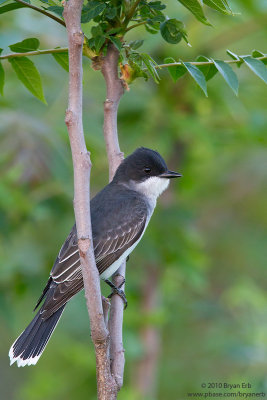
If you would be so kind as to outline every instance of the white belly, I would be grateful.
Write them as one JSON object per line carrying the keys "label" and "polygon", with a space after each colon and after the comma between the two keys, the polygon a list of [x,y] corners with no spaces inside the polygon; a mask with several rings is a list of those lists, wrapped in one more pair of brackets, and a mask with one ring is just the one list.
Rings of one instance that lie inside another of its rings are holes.
{"label": "white belly", "polygon": [[107,279],[114,274],[123,262],[124,261],[125,261],[128,256],[133,250],[141,239],[143,235],[143,233],[140,238],[129,248],[124,252],[118,260],[117,260],[111,265],[100,275],[101,279]]}

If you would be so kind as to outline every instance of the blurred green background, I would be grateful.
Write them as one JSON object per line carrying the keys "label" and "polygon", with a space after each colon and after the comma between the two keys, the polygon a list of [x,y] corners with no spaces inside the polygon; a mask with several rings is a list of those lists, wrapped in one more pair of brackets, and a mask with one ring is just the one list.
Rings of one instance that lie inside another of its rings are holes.
{"label": "blurred green background", "polygon": [[[119,115],[119,132],[121,148],[127,155],[140,145],[158,150],[167,159],[169,167],[182,173],[183,179],[171,183],[169,190],[163,195],[144,238],[127,263],[127,281],[126,292],[129,303],[124,322],[124,344],[126,352],[125,383],[118,399],[170,400],[187,398],[187,392],[202,391],[201,382],[251,383],[253,392],[267,392],[266,255],[266,154],[266,85],[243,65],[237,72],[240,82],[240,93],[237,99],[219,75],[208,83],[208,99],[187,75],[173,85],[166,70],[161,72],[161,83],[157,86],[151,81],[137,80],[122,98]],[[58,251],[73,223],[72,199],[73,195],[72,163],[64,117],[67,101],[68,77],[51,56],[40,56],[33,59],[41,74],[48,105],[44,105],[33,97],[18,80],[7,61],[4,65],[7,77],[4,97],[0,98],[0,160],[1,170],[0,193],[0,289],[0,372],[1,400],[31,400],[96,399],[94,354],[89,332],[89,323],[83,293],[79,294],[68,306],[45,352],[35,367],[9,367],[8,351],[11,344],[33,317],[32,309],[44,286]],[[184,19],[188,30],[191,49],[184,43],[174,46],[167,44],[157,35],[144,34],[143,28],[131,33],[132,38],[148,37],[143,47],[160,63],[167,55],[192,61],[199,54],[226,59],[225,51],[228,47],[237,54],[249,54],[254,48],[266,52],[267,6],[265,1],[245,1],[231,0],[232,9],[242,14],[233,17],[223,16],[210,10],[206,13],[215,27],[207,27],[199,23],[176,2],[169,2],[169,16]],[[108,173],[102,129],[105,88],[101,74],[92,70],[88,60],[84,60],[84,128],[93,163],[91,189],[93,195],[107,183]],[[29,37],[39,37],[42,49],[66,45],[65,29],[31,10],[21,9],[1,16],[0,46],[7,52],[8,45]],[[103,286],[104,294],[110,291]]]}

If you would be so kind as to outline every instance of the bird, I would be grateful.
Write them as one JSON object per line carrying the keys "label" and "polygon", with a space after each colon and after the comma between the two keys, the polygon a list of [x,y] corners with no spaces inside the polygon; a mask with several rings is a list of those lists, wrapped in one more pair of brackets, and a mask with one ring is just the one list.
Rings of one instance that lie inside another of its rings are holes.
{"label": "bird", "polygon": [[[93,245],[96,263],[101,279],[109,283],[108,278],[114,274],[140,241],[146,229],[155,208],[158,196],[167,189],[171,178],[177,178],[183,176],[179,173],[169,170],[163,158],[157,151],[144,147],[140,147],[122,161],[116,171],[112,181],[91,199],[90,203]],[[44,350],[61,316],[68,301],[76,294],[83,289],[83,280],[79,254],[76,226],[75,224],[60,250],[53,266],[47,283],[35,307],[34,311],[40,306],[34,318],[12,345],[9,352],[10,365],[16,362],[18,367],[22,367],[36,364]],[[119,289],[115,287],[115,292],[120,294]]]}

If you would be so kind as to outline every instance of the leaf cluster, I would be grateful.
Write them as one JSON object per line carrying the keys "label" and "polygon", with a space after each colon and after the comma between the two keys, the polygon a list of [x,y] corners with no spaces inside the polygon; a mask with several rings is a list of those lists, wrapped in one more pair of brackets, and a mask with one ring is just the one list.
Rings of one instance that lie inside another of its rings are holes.
{"label": "leaf cluster", "polygon": [[[228,50],[227,53],[235,62],[210,59],[204,56],[198,56],[195,62],[182,62],[184,61],[176,62],[172,57],[168,57],[164,60],[167,65],[170,75],[174,82],[175,82],[188,72],[205,94],[207,97],[207,82],[215,76],[219,72],[226,82],[236,95],[238,94],[238,87],[239,85],[237,75],[229,64],[234,63],[239,67],[243,64],[248,65],[246,66],[266,83],[267,83],[267,71],[265,66],[267,63],[266,55],[259,51],[254,50],[251,55],[243,56],[239,56]],[[257,59],[259,58],[263,58],[263,60]]]}
{"label": "leaf cluster", "polygon": [[[130,31],[142,25],[149,34],[160,34],[163,40],[173,46],[184,40],[189,46],[188,35],[184,22],[174,18],[169,18],[167,14],[167,6],[163,1],[135,0],[124,1],[118,0],[90,0],[85,2],[82,9],[81,24],[90,24],[91,28],[89,37],[85,37],[84,50],[84,55],[92,59],[105,55],[109,43],[113,43],[120,53],[120,65],[122,77],[126,83],[132,83],[138,76],[146,79],[150,76],[157,84],[160,79],[158,70],[162,67],[167,67],[172,78],[175,82],[182,76],[189,73],[207,96],[207,83],[218,71],[234,92],[238,94],[238,80],[236,74],[229,65],[232,61],[226,61],[209,59],[204,56],[200,56],[193,62],[176,61],[169,57],[164,60],[166,64],[160,65],[148,54],[139,50],[143,43],[144,39],[127,42],[126,34]],[[39,40],[35,38],[30,38],[9,46],[14,53],[14,58],[10,55],[0,58],[7,58],[18,77],[31,93],[41,100],[45,102],[39,73],[32,61],[28,59],[26,55],[44,54],[39,50]],[[206,25],[211,25],[205,13],[205,6],[226,15],[234,15],[227,0],[177,0],[177,6],[183,6],[200,22]],[[0,15],[21,7],[29,7],[51,18],[64,25],[63,12],[64,8],[58,0],[37,0],[42,4],[40,8],[32,5],[30,1],[19,0],[13,1],[5,0],[0,3],[8,3],[0,7]],[[228,51],[234,62],[239,66],[244,63],[256,74],[266,82],[267,81],[265,64],[266,55],[258,51],[254,51],[251,56],[238,56]],[[68,55],[66,50],[58,48],[50,51],[54,58],[68,72]],[[3,93],[4,77],[4,70],[0,63],[0,92]],[[15,53],[26,53],[25,56]]]}
{"label": "leaf cluster", "polygon": [[[10,45],[9,48],[16,54],[20,57],[13,57],[7,58],[18,78],[31,93],[37,98],[46,104],[46,101],[44,96],[40,73],[33,62],[27,57],[23,54],[29,54],[32,52],[36,52],[38,55],[38,51],[40,44],[39,40],[36,38],[29,38],[20,42]],[[68,52],[62,52],[60,53],[52,53],[52,55],[61,67],[68,71]],[[2,65],[0,61],[0,92],[3,96],[4,83],[5,79],[5,73]],[[0,54],[1,56],[2,49],[0,49]]]}

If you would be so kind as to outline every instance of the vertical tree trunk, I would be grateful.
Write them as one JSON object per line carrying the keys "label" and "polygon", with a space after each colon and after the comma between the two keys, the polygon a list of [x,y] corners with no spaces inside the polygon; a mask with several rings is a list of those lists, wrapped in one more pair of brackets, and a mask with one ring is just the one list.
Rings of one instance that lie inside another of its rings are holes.
{"label": "vertical tree trunk", "polygon": [[[118,76],[118,61],[119,55],[118,51],[113,44],[109,44],[107,54],[102,61],[102,66],[101,70],[105,80],[107,93],[104,105],[104,124],[103,128],[106,146],[109,162],[109,178],[112,179],[117,168],[123,159],[125,155],[120,151],[117,128],[117,115],[120,99],[124,92],[123,83]],[[110,349],[111,371],[119,388],[123,386],[124,363],[125,364],[123,343],[122,338],[123,312],[124,305],[121,298],[116,295],[112,297],[111,303],[110,316],[108,325],[110,334]],[[119,269],[113,278],[113,283],[118,287],[125,279],[125,270],[126,266],[124,262]],[[124,290],[124,284],[121,288]]]}
{"label": "vertical tree trunk", "polygon": [[[110,337],[120,337],[121,324],[112,325],[113,332],[109,335],[106,325],[101,296],[99,274],[96,266],[93,249],[90,209],[90,185],[89,187],[91,165],[90,156],[87,150],[84,137],[82,119],[82,59],[83,37],[80,23],[83,0],[70,0],[64,4],[64,17],[68,34],[69,50],[69,95],[68,108],[65,121],[68,129],[73,160],[74,176],[74,207],[77,230],[78,241],[84,284],[85,292],[91,327],[91,335],[95,347],[97,378],[98,400],[115,400],[122,383],[124,360],[122,367],[120,363],[116,363],[119,372],[113,371],[114,377],[118,376],[120,384],[114,378],[111,372],[110,357],[109,358]],[[107,314],[107,309],[105,305],[105,314]],[[108,136],[113,132],[113,127],[110,132]]]}

